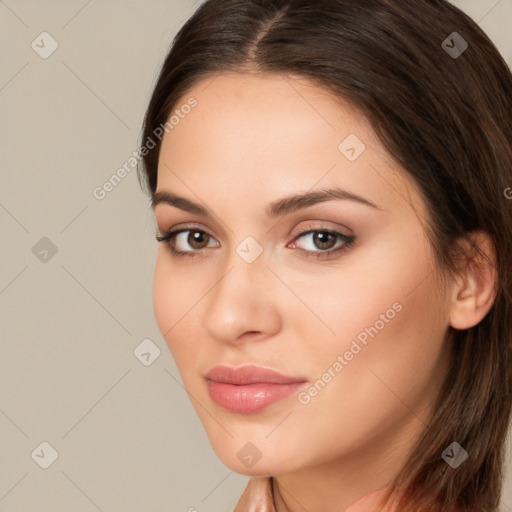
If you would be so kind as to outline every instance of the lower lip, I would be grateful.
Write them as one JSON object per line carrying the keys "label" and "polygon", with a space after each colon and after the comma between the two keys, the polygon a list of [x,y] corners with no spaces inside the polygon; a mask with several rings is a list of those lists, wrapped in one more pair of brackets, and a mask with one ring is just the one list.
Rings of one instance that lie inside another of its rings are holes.
{"label": "lower lip", "polygon": [[304,382],[285,384],[259,383],[244,385],[236,385],[207,380],[210,397],[218,405],[229,411],[237,413],[252,413],[260,411],[275,403],[287,398],[304,386]]}

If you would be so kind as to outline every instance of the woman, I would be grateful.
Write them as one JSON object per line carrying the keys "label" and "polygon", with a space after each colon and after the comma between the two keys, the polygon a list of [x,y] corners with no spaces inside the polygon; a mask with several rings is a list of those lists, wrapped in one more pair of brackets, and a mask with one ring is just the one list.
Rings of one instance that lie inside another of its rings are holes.
{"label": "woman", "polygon": [[252,477],[235,511],[416,511],[495,511],[499,505],[503,472],[503,449],[511,412],[512,271],[512,77],[507,65],[482,30],[457,8],[442,0],[206,0],[177,35],[162,68],[146,114],[143,131],[143,181],[151,195],[160,241],[154,276],[154,306],[157,323],[175,359],[186,388],[216,454],[232,470]]}

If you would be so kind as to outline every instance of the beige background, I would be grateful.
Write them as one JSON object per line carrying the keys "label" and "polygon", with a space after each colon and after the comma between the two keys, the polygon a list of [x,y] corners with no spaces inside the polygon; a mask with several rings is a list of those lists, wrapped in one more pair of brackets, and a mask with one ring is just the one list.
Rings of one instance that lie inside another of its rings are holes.
{"label": "beige background", "polygon": [[[0,512],[81,512],[172,511],[225,512],[233,508],[248,479],[231,471],[216,458],[183,388],[173,361],[153,317],[151,290],[155,249],[154,224],[147,197],[141,192],[134,170],[101,201],[92,195],[137,150],[141,123],[156,73],[174,34],[199,3],[179,0],[62,0],[58,1],[0,0],[1,65],[0,70],[0,219],[1,241],[0,290]],[[460,0],[454,3],[471,15],[495,41],[510,65],[512,61],[512,0]],[[134,355],[134,349],[147,337],[162,353],[147,367]],[[51,49],[51,39],[37,37],[46,30],[60,46],[45,60],[30,46],[34,40],[39,53]],[[512,510],[512,471],[508,471],[503,510]],[[46,440],[59,456],[46,470],[39,465],[51,462],[51,450],[41,443]]]}

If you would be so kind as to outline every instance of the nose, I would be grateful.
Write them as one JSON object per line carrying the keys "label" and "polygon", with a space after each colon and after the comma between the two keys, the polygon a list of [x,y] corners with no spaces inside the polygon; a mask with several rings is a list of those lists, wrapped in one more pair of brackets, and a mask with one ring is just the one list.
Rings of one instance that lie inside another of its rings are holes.
{"label": "nose", "polygon": [[251,263],[244,262],[234,250],[233,253],[213,287],[206,297],[206,307],[203,319],[203,327],[211,338],[227,344],[239,344],[248,340],[265,339],[275,334],[281,327],[281,319],[276,302],[271,292],[276,289],[276,278],[268,268],[263,254]]}

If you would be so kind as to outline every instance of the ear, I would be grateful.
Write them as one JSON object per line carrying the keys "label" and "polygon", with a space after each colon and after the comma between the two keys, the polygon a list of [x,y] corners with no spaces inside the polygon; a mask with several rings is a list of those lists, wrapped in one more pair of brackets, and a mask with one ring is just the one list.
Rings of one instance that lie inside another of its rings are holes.
{"label": "ear", "polygon": [[453,281],[451,297],[450,324],[453,328],[461,330],[468,329],[478,324],[485,316],[492,307],[496,294],[497,277],[495,253],[493,244],[489,235],[482,231],[475,231],[470,234],[469,239],[460,241],[461,253],[458,268],[460,273]]}

